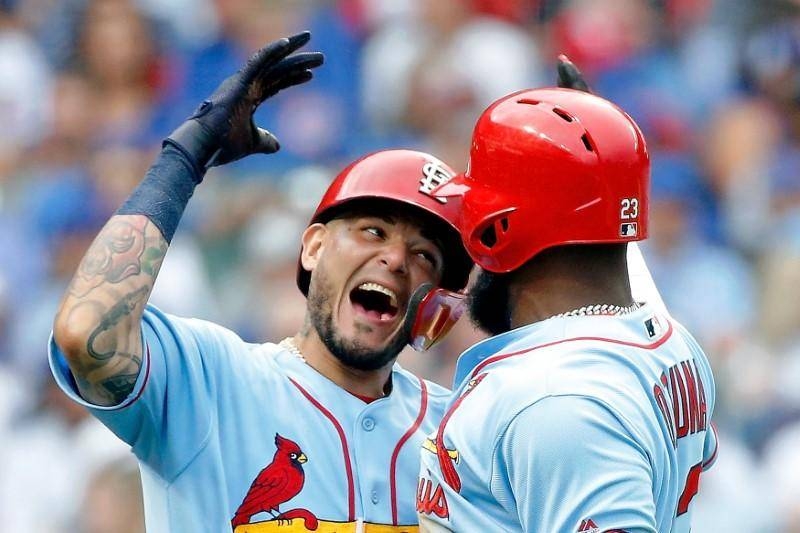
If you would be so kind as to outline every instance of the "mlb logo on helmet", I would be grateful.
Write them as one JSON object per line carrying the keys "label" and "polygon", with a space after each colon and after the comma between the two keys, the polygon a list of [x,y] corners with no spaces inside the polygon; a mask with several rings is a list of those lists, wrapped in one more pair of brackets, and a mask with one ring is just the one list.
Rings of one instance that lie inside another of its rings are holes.
{"label": "mlb logo on helmet", "polygon": [[627,238],[633,238],[637,237],[638,233],[638,224],[635,222],[628,223],[624,223],[620,225],[620,237]]}

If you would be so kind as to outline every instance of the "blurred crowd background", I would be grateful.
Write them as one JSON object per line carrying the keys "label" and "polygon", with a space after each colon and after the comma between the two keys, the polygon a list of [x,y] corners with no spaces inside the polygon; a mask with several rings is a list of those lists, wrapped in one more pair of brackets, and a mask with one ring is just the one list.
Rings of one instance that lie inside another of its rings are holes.
{"label": "blurred crowd background", "polygon": [[[126,447],[56,389],[45,363],[47,341],[58,300],[92,237],[145,173],[163,138],[254,50],[269,40],[308,28],[314,33],[310,48],[325,51],[328,60],[313,82],[267,101],[257,119],[282,140],[280,154],[254,157],[210,172],[190,203],[155,288],[151,301],[170,313],[216,320],[254,341],[279,340],[298,329],[305,305],[294,281],[300,234],[326,185],[347,162],[377,148],[410,147],[431,151],[460,170],[466,163],[472,124],[488,102],[516,89],[554,84],[556,54],[566,52],[582,69],[597,92],[623,106],[643,128],[652,154],[651,236],[642,249],[669,310],[695,334],[710,355],[717,381],[716,421],[721,441],[718,463],[701,478],[693,531],[800,532],[800,1],[780,0],[0,0],[0,532],[134,533],[143,531],[138,471]],[[457,354],[481,336],[463,319],[449,339],[429,354],[403,353],[402,365],[448,386]]]}

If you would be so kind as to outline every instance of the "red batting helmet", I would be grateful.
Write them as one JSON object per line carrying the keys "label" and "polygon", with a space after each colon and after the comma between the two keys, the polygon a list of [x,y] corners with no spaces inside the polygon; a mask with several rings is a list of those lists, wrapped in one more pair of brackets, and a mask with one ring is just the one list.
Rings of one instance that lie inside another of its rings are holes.
{"label": "red batting helmet", "polygon": [[546,248],[565,244],[622,243],[646,239],[648,217],[649,158],[642,133],[633,120],[615,105],[597,96],[568,89],[539,89],[518,92],[495,101],[479,118],[473,134],[468,170],[436,190],[435,196],[460,197],[463,210],[458,224],[467,250],[476,263],[486,270],[501,273],[514,270]]}
{"label": "red batting helmet", "polygon": [[[360,205],[368,205],[383,201],[397,202],[418,210],[421,224],[433,226],[433,233],[441,239],[444,262],[444,272],[440,285],[447,290],[458,291],[465,287],[473,263],[467,254],[455,225],[458,215],[458,203],[431,195],[434,188],[449,181],[456,174],[450,167],[437,158],[427,153],[409,150],[386,150],[370,154],[352,163],[339,174],[330,185],[319,204],[309,224],[320,222],[325,223],[342,213]],[[297,283],[301,291],[307,295],[311,274],[298,262]]]}

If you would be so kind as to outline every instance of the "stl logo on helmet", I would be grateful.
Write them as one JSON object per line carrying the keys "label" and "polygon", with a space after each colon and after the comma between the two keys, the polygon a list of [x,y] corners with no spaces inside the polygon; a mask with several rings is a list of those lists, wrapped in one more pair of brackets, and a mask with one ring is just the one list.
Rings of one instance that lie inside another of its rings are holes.
{"label": "stl logo on helmet", "polygon": [[420,185],[419,192],[427,195],[443,204],[447,202],[446,198],[437,197],[432,195],[432,192],[435,188],[448,182],[455,176],[446,169],[443,167],[441,162],[434,160],[426,163],[422,168],[423,177],[420,180]]}

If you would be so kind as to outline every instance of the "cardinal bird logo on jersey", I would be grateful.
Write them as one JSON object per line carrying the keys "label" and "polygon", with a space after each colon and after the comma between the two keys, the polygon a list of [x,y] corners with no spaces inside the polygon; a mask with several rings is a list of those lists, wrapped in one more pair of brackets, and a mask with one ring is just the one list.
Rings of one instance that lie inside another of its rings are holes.
{"label": "cardinal bird logo on jersey", "polygon": [[271,463],[262,469],[251,485],[244,499],[235,514],[231,522],[233,530],[240,525],[249,524],[252,516],[259,513],[264,512],[271,514],[274,520],[290,520],[294,518],[303,518],[306,526],[310,531],[317,528],[317,520],[315,516],[305,509],[294,509],[280,514],[279,506],[296,496],[303,488],[305,477],[302,465],[308,460],[298,444],[293,441],[276,434],[275,443],[277,449]]}
{"label": "cardinal bird logo on jersey", "polygon": [[461,488],[461,479],[455,467],[459,460],[459,454],[457,450],[449,449],[445,446],[444,439],[444,434],[445,428],[451,417],[455,411],[461,404],[466,397],[483,381],[487,374],[483,373],[470,380],[461,396],[454,402],[445,414],[440,424],[435,440],[429,443],[429,438],[423,445],[424,449],[431,451],[437,455],[438,460],[443,479],[447,485],[451,487],[455,492],[460,492]]}

